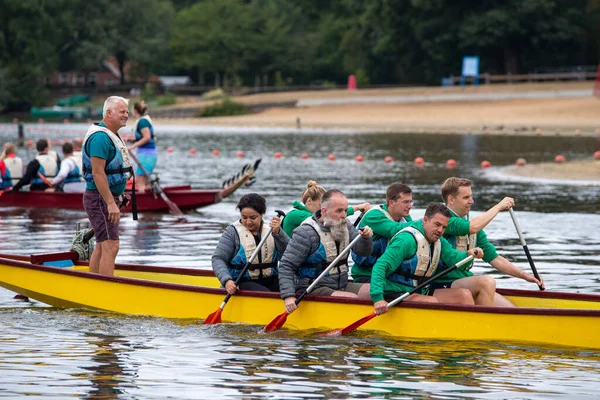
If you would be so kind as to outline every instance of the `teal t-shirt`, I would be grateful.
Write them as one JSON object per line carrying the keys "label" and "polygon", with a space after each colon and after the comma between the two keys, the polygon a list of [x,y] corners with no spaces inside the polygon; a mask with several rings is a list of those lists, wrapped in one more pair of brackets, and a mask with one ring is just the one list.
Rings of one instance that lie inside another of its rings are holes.
{"label": "teal t-shirt", "polygon": [[[86,142],[85,146],[85,150],[89,157],[97,157],[106,160],[107,163],[111,161],[116,155],[117,150],[109,136],[103,132],[98,132],[90,136]],[[111,192],[116,195],[119,195],[123,193],[126,187],[126,183],[110,186]],[[98,190],[94,182],[86,182],[86,190],[92,190],[96,191]],[[107,127],[102,122],[98,126]]]}

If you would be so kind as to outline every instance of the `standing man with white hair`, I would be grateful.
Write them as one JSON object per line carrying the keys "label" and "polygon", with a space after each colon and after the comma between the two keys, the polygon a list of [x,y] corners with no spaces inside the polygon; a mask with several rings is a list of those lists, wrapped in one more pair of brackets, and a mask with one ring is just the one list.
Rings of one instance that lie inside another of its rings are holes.
{"label": "standing man with white hair", "polygon": [[86,188],[83,198],[84,207],[95,233],[97,245],[90,259],[90,272],[112,276],[114,272],[115,261],[119,248],[119,233],[120,209],[126,184],[133,171],[130,165],[127,147],[117,131],[126,125],[129,115],[127,99],[116,96],[106,98],[103,109],[103,118],[100,123],[91,125],[84,139],[82,152],[83,170]]}

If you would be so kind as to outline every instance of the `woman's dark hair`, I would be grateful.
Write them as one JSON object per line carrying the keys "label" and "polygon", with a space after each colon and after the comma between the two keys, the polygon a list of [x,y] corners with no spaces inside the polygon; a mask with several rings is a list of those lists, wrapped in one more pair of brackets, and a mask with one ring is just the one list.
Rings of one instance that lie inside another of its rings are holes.
{"label": "woman's dark hair", "polygon": [[148,108],[144,101],[139,101],[141,102],[136,102],[134,105],[135,110],[142,116],[145,114]]}
{"label": "woman's dark hair", "polygon": [[265,198],[255,193],[251,193],[245,195],[241,198],[236,206],[240,211],[245,208],[251,208],[257,211],[259,214],[264,215],[266,212],[266,202]]}

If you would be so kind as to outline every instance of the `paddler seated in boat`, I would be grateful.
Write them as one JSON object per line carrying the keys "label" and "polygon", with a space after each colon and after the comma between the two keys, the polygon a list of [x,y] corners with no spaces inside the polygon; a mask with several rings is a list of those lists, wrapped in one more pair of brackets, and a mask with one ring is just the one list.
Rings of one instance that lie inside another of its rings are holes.
{"label": "paddler seated in boat", "polygon": [[[412,290],[422,281],[442,271],[440,261],[451,266],[471,255],[480,259],[483,255],[483,251],[478,248],[460,252],[454,249],[442,236],[452,214],[445,205],[438,203],[430,203],[425,212],[425,216],[411,227],[404,228],[391,239],[383,255],[378,259],[373,268],[370,289],[370,293],[377,315],[383,314],[388,311],[388,302],[401,295]],[[408,301],[437,303],[441,301],[433,296],[428,296],[426,287],[421,294],[414,293],[405,299]],[[469,291],[462,289],[463,295],[463,304],[474,304]]]}
{"label": "paddler seated in boat", "polygon": [[405,228],[412,225],[412,219],[410,212],[413,206],[412,189],[408,186],[401,183],[393,183],[386,189],[386,203],[382,205],[372,208],[365,213],[362,218],[359,226],[369,226],[373,231],[373,249],[370,255],[366,256],[360,256],[352,251],[352,259],[354,263],[351,270],[351,275],[354,281],[358,283],[369,283],[371,278],[372,267],[380,256],[384,253],[388,242],[396,233]]}
{"label": "paddler seated in boat", "polygon": [[8,142],[4,144],[2,155],[0,155],[0,190],[6,190],[10,188],[20,180],[23,176],[24,165],[22,159],[16,155],[16,146],[12,143]]}
{"label": "paddler seated in boat", "polygon": [[83,167],[81,158],[76,158],[73,154],[73,145],[70,143],[64,143],[62,149],[64,158],[61,164],[59,172],[56,177],[52,181],[52,188],[47,190],[55,190],[67,193],[84,193],[86,184],[83,178],[82,173]]}
{"label": "paddler seated in boat", "polygon": [[[220,239],[212,257],[212,266],[216,276],[229,294],[234,294],[238,289],[279,292],[278,270],[277,265],[290,239],[281,228],[281,221],[279,217],[274,217],[268,225],[263,220],[266,209],[266,200],[261,196],[253,192],[242,197],[236,206],[240,211],[240,219],[227,227]],[[270,226],[272,233],[254,259],[237,287],[235,281],[251,257],[262,238],[268,231]]]}
{"label": "paddler seated in boat", "polygon": [[[287,214],[283,221],[283,229],[290,238],[294,230],[304,221],[315,213],[321,206],[321,200],[322,196],[326,191],[322,186],[318,185],[316,181],[311,180],[307,182],[307,187],[302,194],[301,201],[295,200],[292,205],[293,209],[289,212]],[[348,216],[352,216],[355,212],[360,211],[364,213],[370,209],[371,205],[368,203],[362,203],[357,205],[348,207],[347,214]]]}
{"label": "paddler seated in boat", "polygon": [[78,164],[78,165],[82,165],[82,149],[83,139],[79,138],[75,138],[72,142],[73,148],[73,156]]}
{"label": "paddler seated in boat", "polygon": [[[444,236],[455,249],[463,251],[476,247],[482,248],[485,253],[483,260],[499,271],[535,284],[543,286],[543,282],[538,280],[532,275],[520,269],[503,257],[498,254],[494,246],[489,242],[483,229],[500,211],[507,210],[514,206],[514,199],[507,197],[485,213],[471,220],[469,213],[474,202],[472,195],[472,181],[462,178],[450,177],[442,185],[442,198],[452,214],[446,230]],[[450,273],[430,286],[430,291],[439,296],[449,288],[465,288],[470,290],[476,304],[480,305],[514,307],[514,304],[503,296],[495,292],[496,288],[496,281],[490,276],[474,276],[468,267]]]}
{"label": "paddler seated in boat", "polygon": [[[369,227],[365,227],[359,232],[347,218],[348,201],[344,193],[338,190],[329,190],[323,194],[319,210],[312,216],[308,218],[296,229],[279,264],[279,277],[281,297],[284,301],[286,311],[291,314],[296,308],[296,293],[305,290],[349,244],[360,233],[361,239],[353,246],[358,255],[369,255],[372,250],[372,231]],[[348,283],[348,275],[347,256],[335,266],[318,282],[310,293],[316,295],[369,299],[369,284]]]}
{"label": "paddler seated in boat", "polygon": [[50,155],[48,154],[49,146],[47,139],[39,139],[36,143],[37,156],[27,165],[25,173],[21,179],[13,187],[13,191],[19,191],[24,186],[30,184],[30,190],[32,191],[48,189],[50,180],[56,176],[59,169],[59,165],[55,156]]}

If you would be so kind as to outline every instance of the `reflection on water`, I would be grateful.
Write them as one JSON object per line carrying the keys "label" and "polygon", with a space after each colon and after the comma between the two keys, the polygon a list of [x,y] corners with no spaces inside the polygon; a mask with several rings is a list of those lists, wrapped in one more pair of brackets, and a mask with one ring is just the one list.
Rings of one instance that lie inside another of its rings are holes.
{"label": "reflection on water", "polygon": [[[594,398],[600,385],[600,354],[593,352],[517,346],[498,343],[400,341],[392,338],[360,334],[339,338],[316,338],[309,333],[280,332],[270,336],[256,336],[256,327],[229,325],[202,326],[195,322],[117,316],[78,310],[56,310],[39,303],[14,301],[11,292],[0,289],[0,396],[84,397],[91,398],[232,398],[474,398]],[[413,135],[217,134],[195,134],[190,130],[168,129],[158,133],[160,148],[173,147],[174,153],[161,152],[158,168],[163,185],[189,183],[196,188],[214,188],[249,161],[263,157],[253,188],[244,188],[223,202],[187,213],[183,219],[166,214],[144,213],[136,223],[129,215],[122,219],[119,262],[210,269],[210,257],[224,228],[239,216],[234,206],[241,195],[254,190],[267,198],[270,214],[276,209],[288,210],[311,178],[328,188],[339,188],[348,194],[351,203],[366,201],[382,203],[387,185],[396,180],[408,183],[415,191],[413,217],[421,217],[428,202],[439,200],[439,185],[448,176],[459,175],[475,180],[475,215],[508,195],[516,198],[516,214],[537,267],[549,289],[600,294],[600,206],[597,187],[553,185],[490,180],[478,167],[485,158],[497,166],[512,164],[520,156],[531,162],[547,161],[560,152],[570,159],[586,159],[600,147],[596,138]],[[0,252],[26,254],[68,249],[76,223],[88,221],[83,211],[40,210],[9,208],[0,210]],[[530,268],[509,215],[502,212],[485,230],[500,253],[526,271]],[[480,262],[472,271],[493,274],[499,287],[537,289],[534,285],[499,273]],[[412,161],[417,156],[425,157],[426,165],[417,169]],[[444,162],[453,157],[459,165],[448,171]],[[382,160],[390,154],[396,161],[388,165]],[[221,150],[220,158],[210,155],[212,148]],[[366,161],[358,164],[353,158],[360,153]],[[196,156],[187,155],[189,147],[199,150]],[[239,150],[246,152],[244,160],[234,156]],[[284,152],[281,160],[271,156],[278,151]],[[326,159],[331,153],[338,157],[333,163]],[[308,152],[309,160],[298,158]]]}

